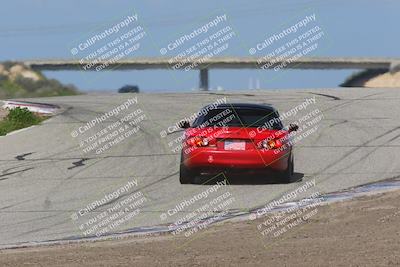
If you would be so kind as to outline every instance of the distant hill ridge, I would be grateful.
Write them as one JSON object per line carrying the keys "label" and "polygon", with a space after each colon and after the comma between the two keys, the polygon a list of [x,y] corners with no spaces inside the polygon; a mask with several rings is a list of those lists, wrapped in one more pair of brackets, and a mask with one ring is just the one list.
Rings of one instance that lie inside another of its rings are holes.
{"label": "distant hill ridge", "polygon": [[56,96],[75,95],[80,93],[74,85],[64,85],[53,79],[47,79],[42,73],[33,70],[21,63],[7,62],[2,62],[0,65],[0,99],[30,97],[39,97]]}

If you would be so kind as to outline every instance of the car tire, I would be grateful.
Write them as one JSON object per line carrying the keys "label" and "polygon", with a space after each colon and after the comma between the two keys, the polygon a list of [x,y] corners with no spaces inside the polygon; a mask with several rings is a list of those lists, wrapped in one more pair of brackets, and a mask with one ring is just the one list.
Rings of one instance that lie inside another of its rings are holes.
{"label": "car tire", "polygon": [[291,153],[288,160],[288,164],[287,169],[280,173],[280,181],[284,183],[289,183],[293,182],[294,166],[294,159]]}
{"label": "car tire", "polygon": [[195,171],[191,169],[186,167],[183,163],[183,156],[181,153],[180,168],[179,179],[181,184],[190,184],[194,182],[194,179],[196,175],[196,173]]}
{"label": "car tire", "polygon": [[180,170],[180,174],[179,179],[181,184],[190,184],[194,182],[194,179],[196,175],[196,172],[186,167],[182,164],[181,163]]}

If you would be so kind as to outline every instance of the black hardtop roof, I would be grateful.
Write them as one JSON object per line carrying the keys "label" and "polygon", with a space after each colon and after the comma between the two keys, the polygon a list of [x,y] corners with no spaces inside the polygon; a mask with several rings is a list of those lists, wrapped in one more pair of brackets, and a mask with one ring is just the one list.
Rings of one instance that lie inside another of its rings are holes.
{"label": "black hardtop roof", "polygon": [[[215,106],[216,109],[225,108],[244,109],[261,109],[271,111],[275,111],[276,109],[270,105],[264,104],[246,103],[222,103],[224,104],[219,104]],[[203,108],[204,109],[214,105],[208,105]]]}

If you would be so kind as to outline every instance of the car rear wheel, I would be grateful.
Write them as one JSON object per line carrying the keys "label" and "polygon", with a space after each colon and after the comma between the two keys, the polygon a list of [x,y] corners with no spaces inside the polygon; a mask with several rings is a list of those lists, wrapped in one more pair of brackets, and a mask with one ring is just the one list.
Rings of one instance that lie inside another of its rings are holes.
{"label": "car rear wheel", "polygon": [[194,179],[197,174],[197,172],[191,169],[186,167],[183,163],[183,156],[181,153],[180,170],[179,179],[181,184],[190,184],[194,182]]}
{"label": "car rear wheel", "polygon": [[198,173],[195,171],[186,167],[182,164],[181,163],[180,170],[180,183],[183,184],[189,184],[194,183],[194,180],[196,176]]}
{"label": "car rear wheel", "polygon": [[288,165],[286,170],[280,173],[280,180],[284,183],[289,183],[293,182],[294,164],[294,160],[292,154],[289,157],[288,161]]}

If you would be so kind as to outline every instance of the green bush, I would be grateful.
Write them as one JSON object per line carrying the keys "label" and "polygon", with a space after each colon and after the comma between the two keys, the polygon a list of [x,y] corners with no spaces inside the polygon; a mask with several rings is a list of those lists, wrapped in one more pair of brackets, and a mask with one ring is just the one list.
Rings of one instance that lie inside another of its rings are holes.
{"label": "green bush", "polygon": [[10,132],[27,127],[38,124],[45,119],[36,115],[30,111],[26,108],[21,108],[17,107],[17,108],[11,110],[3,121],[0,121],[0,135],[5,135]]}
{"label": "green bush", "polygon": [[8,116],[7,114],[6,120],[12,121],[18,123],[26,124],[27,123],[38,123],[40,122],[40,118],[26,108],[22,108],[18,107],[9,111]]}

